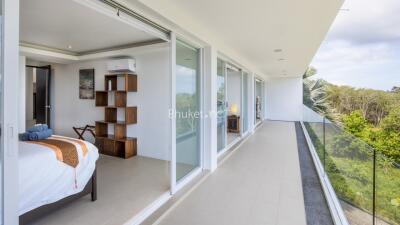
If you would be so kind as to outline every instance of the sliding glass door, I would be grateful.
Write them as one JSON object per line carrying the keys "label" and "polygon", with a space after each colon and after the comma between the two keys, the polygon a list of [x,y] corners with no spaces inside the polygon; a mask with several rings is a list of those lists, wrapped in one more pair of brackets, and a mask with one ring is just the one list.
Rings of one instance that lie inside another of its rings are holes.
{"label": "sliding glass door", "polygon": [[219,59],[217,60],[217,84],[216,88],[217,96],[217,149],[218,153],[222,153],[239,140],[244,131],[247,131],[248,127],[246,123],[243,128],[243,121],[248,121],[247,102],[248,104],[247,93],[248,89],[247,84],[247,78],[248,74],[242,72],[242,70],[234,65]]}
{"label": "sliding glass door", "polygon": [[225,64],[222,60],[218,59],[217,64],[217,150],[218,152],[224,149],[226,145],[227,132],[226,115],[227,117],[226,110],[226,75]]}
{"label": "sliding glass door", "polygon": [[242,133],[246,133],[248,130],[248,90],[248,73],[244,72],[243,71],[242,78]]}
{"label": "sliding glass door", "polygon": [[[3,1],[0,1],[0,54],[0,124],[1,130],[4,130],[3,117],[4,108],[3,105],[3,90],[4,92],[3,83],[3,31]],[[3,223],[3,170],[3,157],[4,153],[3,152],[4,138],[3,133],[5,132],[0,132],[0,225],[4,224]]]}
{"label": "sliding glass door", "polygon": [[262,121],[263,115],[262,110],[263,112],[263,96],[262,85],[262,81],[258,79],[255,79],[255,119],[254,123],[257,124]]}
{"label": "sliding glass door", "polygon": [[200,166],[200,142],[201,138],[200,131],[200,77],[200,51],[197,49],[182,41],[177,40],[176,45],[176,181],[178,182],[192,171]]}

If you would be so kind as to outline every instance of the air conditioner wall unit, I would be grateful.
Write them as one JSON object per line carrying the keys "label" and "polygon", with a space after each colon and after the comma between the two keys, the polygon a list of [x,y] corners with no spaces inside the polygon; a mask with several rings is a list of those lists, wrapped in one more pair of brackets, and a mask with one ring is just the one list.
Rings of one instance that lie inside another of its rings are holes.
{"label": "air conditioner wall unit", "polygon": [[136,70],[136,63],[135,59],[129,58],[125,59],[119,59],[111,60],[107,62],[107,70],[111,72],[135,72]]}

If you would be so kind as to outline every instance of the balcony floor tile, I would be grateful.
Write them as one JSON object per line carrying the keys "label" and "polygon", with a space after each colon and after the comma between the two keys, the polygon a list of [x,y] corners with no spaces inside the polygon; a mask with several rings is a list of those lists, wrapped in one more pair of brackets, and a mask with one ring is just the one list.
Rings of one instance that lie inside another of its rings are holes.
{"label": "balcony floor tile", "polygon": [[199,185],[195,187],[191,193],[160,218],[157,224],[166,225],[250,225],[266,224],[297,225],[306,225],[306,219],[299,161],[297,146],[295,127],[294,123],[285,122],[267,121],[252,136],[230,155],[219,168]]}

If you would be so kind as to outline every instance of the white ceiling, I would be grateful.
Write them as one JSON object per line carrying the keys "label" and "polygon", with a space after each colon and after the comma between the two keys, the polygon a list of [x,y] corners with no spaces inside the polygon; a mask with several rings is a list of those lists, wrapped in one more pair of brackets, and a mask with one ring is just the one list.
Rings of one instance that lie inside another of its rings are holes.
{"label": "white ceiling", "polygon": [[127,24],[88,8],[72,0],[20,0],[20,42],[33,44],[67,51],[79,54],[85,52],[92,51],[154,40],[157,38],[146,33]]}
{"label": "white ceiling", "polygon": [[[324,38],[338,11],[344,0],[213,0],[139,0],[144,5],[154,10],[174,23],[190,32],[216,44],[222,49],[234,54],[248,65],[256,67],[252,68],[268,76],[288,77],[301,76],[310,62]],[[137,0],[122,0],[128,4],[134,4]],[[282,49],[282,52],[275,52],[274,49]]]}

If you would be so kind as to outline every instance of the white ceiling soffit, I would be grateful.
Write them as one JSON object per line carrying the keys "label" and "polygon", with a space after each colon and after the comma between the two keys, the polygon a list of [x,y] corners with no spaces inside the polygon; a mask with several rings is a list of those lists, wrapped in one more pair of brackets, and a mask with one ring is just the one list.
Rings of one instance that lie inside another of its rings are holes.
{"label": "white ceiling soffit", "polygon": [[[117,11],[113,12],[114,8],[108,8],[102,3],[97,0],[84,0],[80,1],[66,0],[20,0],[20,42],[59,50],[78,55],[103,50],[133,46],[138,44],[152,43],[156,40],[160,40],[161,36],[144,29],[152,29],[138,24],[131,24],[135,21],[127,15],[121,14],[117,16]],[[102,9],[99,5],[89,5],[90,2],[96,2],[104,5]]]}
{"label": "white ceiling soffit", "polygon": [[81,61],[93,60],[109,58],[124,57],[135,57],[142,54],[146,54],[151,52],[168,51],[169,47],[169,42],[157,43],[159,44],[146,45],[129,48],[119,49],[114,50],[91,53],[83,55],[76,55],[66,54],[61,52],[57,52],[53,50],[40,49],[22,45],[20,47],[20,54],[30,59],[37,61],[52,63],[62,64],[66,64],[75,63]]}
{"label": "white ceiling soffit", "polygon": [[248,65],[257,67],[251,68],[271,77],[299,77],[303,74],[323,40],[344,0],[303,0],[299,1],[287,0],[253,0],[249,1],[237,0],[172,0],[168,1],[162,0],[122,0],[133,4],[138,1],[157,12],[180,27],[194,34],[201,35],[203,39],[212,41],[219,48],[228,49],[237,54],[236,59],[240,58]]}

